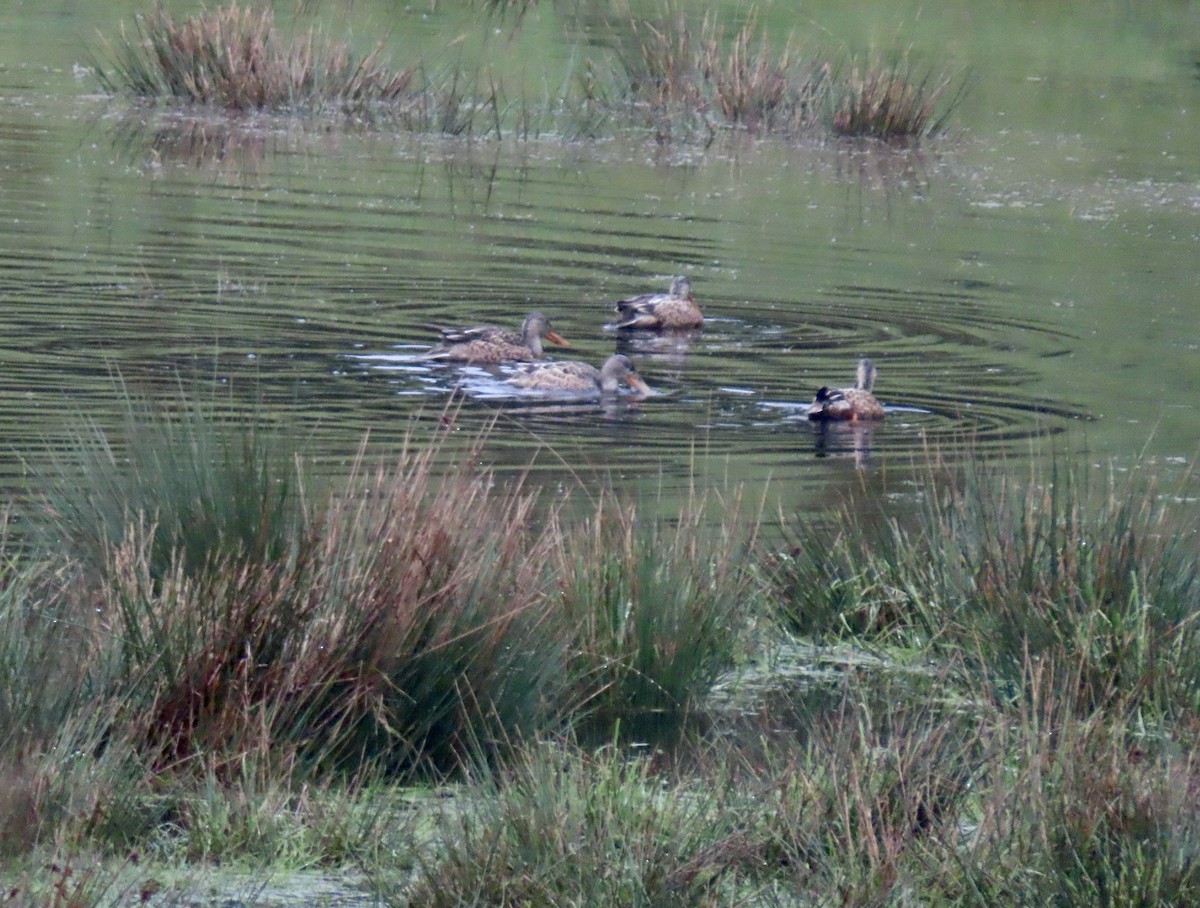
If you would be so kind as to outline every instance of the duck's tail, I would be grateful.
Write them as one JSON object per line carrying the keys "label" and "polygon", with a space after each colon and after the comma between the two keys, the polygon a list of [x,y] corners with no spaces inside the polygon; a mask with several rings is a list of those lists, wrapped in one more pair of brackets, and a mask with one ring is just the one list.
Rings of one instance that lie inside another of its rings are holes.
{"label": "duck's tail", "polygon": [[865,357],[859,360],[856,377],[855,388],[864,391],[873,391],[876,375],[876,369],[872,361]]}

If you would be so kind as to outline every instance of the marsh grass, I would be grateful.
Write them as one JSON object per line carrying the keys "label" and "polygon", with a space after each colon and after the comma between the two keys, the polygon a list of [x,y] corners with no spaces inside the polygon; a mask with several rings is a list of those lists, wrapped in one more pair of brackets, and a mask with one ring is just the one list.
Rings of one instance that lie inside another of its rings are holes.
{"label": "marsh grass", "polygon": [[499,906],[573,904],[640,906],[688,906],[729,903],[718,899],[720,893],[736,892],[738,864],[749,855],[734,804],[739,794],[730,786],[670,783],[659,775],[651,756],[631,757],[617,746],[589,752],[561,742],[546,742],[524,750],[518,759],[463,794],[465,802],[454,806],[442,825],[444,839],[424,860],[412,888],[394,884],[389,902],[440,907],[486,904]]}
{"label": "marsh grass", "polygon": [[[125,441],[119,444],[93,427],[84,427],[70,461],[58,461],[41,536],[46,560],[64,575],[62,607],[72,613],[64,627],[81,638],[67,691],[89,684],[102,701],[111,696],[121,714],[109,737],[123,741],[158,771],[204,759],[236,763],[248,754],[279,762],[281,769],[300,761],[312,770],[373,765],[378,772],[452,768],[466,737],[478,743],[523,726],[535,728],[557,709],[563,642],[545,632],[552,537],[533,523],[535,495],[520,490],[497,491],[486,471],[434,471],[438,443],[401,451],[393,468],[353,474],[339,495],[306,500],[297,460],[271,454],[256,429],[223,424],[198,408],[157,414],[131,404]],[[62,671],[62,662],[37,653],[13,655],[48,671]],[[25,585],[13,583],[17,622]],[[37,636],[28,645],[51,646]]]}
{"label": "marsh grass", "polygon": [[453,46],[440,61],[436,55],[393,71],[383,62],[381,46],[363,56],[354,56],[347,45],[321,37],[313,30],[288,40],[277,31],[272,8],[241,7],[235,3],[176,20],[161,8],[138,17],[132,36],[123,27],[116,45],[104,44],[109,64],[97,61],[92,68],[102,88],[109,93],[231,111],[319,115],[332,112],[365,123],[385,122],[409,131],[457,136],[503,135],[506,103],[496,80],[466,66],[460,54],[452,58]]}
{"label": "marsh grass", "polygon": [[[448,434],[413,435],[384,462],[359,462],[342,484],[318,494],[298,459],[262,432],[195,408],[129,406],[130,425],[111,435],[84,423],[70,457],[53,465],[43,532],[19,546],[0,528],[0,873],[28,902],[114,904],[156,880],[130,861],[365,870],[388,904],[1100,904],[1191,904],[1200,899],[1200,722],[1195,519],[1141,470],[1127,477],[1052,461],[1018,477],[987,463],[952,469],[932,459],[920,485],[894,497],[849,500],[835,512],[787,522],[785,550],[764,559],[755,520],[731,496],[697,495],[665,520],[605,497],[584,513],[546,504],[519,482],[501,486],[471,445],[448,464]],[[747,687],[738,715],[707,708],[715,682],[738,678],[774,619],[790,633],[859,644],[819,679],[780,672],[768,696]],[[665,748],[647,747],[631,728],[641,715],[708,715]],[[586,746],[579,731],[599,717],[605,744]],[[405,797],[412,784],[449,797]]]}
{"label": "marsh grass", "polygon": [[583,85],[583,93],[590,101],[600,98],[623,105],[633,119],[653,128],[662,140],[699,134],[712,138],[718,129],[741,129],[756,133],[793,134],[816,123],[818,101],[823,91],[824,67],[800,65],[790,41],[780,50],[775,50],[753,15],[731,36],[710,12],[695,27],[681,4],[664,3],[657,19],[641,19],[626,10],[620,21],[616,70],[603,81],[608,87],[603,96],[596,91],[594,73]]}
{"label": "marsh grass", "polygon": [[328,672],[329,687],[317,701],[316,727],[345,730],[345,740],[336,750],[344,760],[379,753],[445,769],[453,767],[466,745],[490,747],[522,729],[535,729],[552,720],[561,705],[564,647],[548,626],[552,599],[546,567],[554,540],[552,525],[536,519],[536,495],[517,486],[505,491],[495,489],[488,471],[454,470],[440,476],[435,471],[436,444],[408,454],[393,472],[376,473],[360,496],[340,498],[331,514],[316,577],[316,620],[301,653],[309,659],[354,667],[353,673]]}
{"label": "marsh grass", "polygon": [[98,63],[94,69],[102,86],[112,94],[122,90],[147,99],[167,98],[239,111],[318,108],[332,102],[345,111],[403,101],[414,88],[414,69],[389,72],[381,62],[379,49],[356,59],[345,44],[320,39],[313,30],[287,41],[277,34],[272,7],[242,7],[235,3],[187,17],[178,22],[161,7],[138,17],[133,36],[123,30],[116,48],[107,48],[113,59],[111,72]]}
{"label": "marsh grass", "polygon": [[683,718],[708,693],[718,676],[732,665],[742,633],[756,611],[761,587],[752,566],[757,522],[738,524],[735,517],[716,518],[714,513],[737,515],[737,501],[708,500],[693,498],[674,521],[640,518],[636,506],[601,500],[592,518],[567,535],[560,549],[558,614],[575,654],[574,676],[578,678],[580,707],[602,723],[652,714]]}
{"label": "marsh grass", "polygon": [[790,526],[791,550],[780,559],[776,575],[785,621],[798,632],[889,639],[942,652],[968,653],[978,675],[1011,692],[1017,691],[1027,660],[1049,660],[1076,679],[1079,708],[1089,710],[1116,703],[1162,713],[1177,708],[1194,709],[1198,703],[1200,560],[1192,543],[1197,528],[1167,504],[1172,498],[1134,472],[1127,482],[1054,463],[1022,480],[980,465],[957,477],[931,467],[912,518],[889,517],[865,502],[849,501],[832,523]]}
{"label": "marsh grass", "polygon": [[920,139],[934,136],[943,131],[950,116],[961,100],[967,83],[965,78],[954,88],[955,80],[949,74],[917,73],[907,57],[893,62],[876,62],[863,65],[851,64],[849,76],[831,78],[830,127],[834,135],[891,141]]}
{"label": "marsh grass", "polygon": [[119,564],[113,559],[136,529],[141,566],[152,580],[161,580],[173,572],[192,578],[200,576],[222,561],[227,568],[280,562],[296,555],[305,520],[300,479],[292,459],[266,429],[239,430],[197,405],[182,401],[173,414],[127,394],[121,428],[109,433],[84,420],[72,443],[49,458],[47,508],[38,526],[41,544],[81,564],[87,573],[102,578]]}
{"label": "marsh grass", "polygon": [[1083,713],[1072,678],[1059,676],[1050,665],[1028,663],[1021,684],[1028,694],[1022,703],[996,702],[995,739],[1000,756],[979,778],[969,832],[954,873],[944,873],[944,891],[950,904],[984,905],[997,903],[1117,905],[1140,904],[1177,905],[1194,903],[1200,890],[1200,816],[1195,807],[1200,787],[1200,750],[1195,741],[1196,715],[1181,716],[1177,725],[1152,728],[1117,711]]}
{"label": "marsh grass", "polygon": [[[383,122],[411,131],[450,135],[536,138],[550,131],[571,138],[598,136],[626,128],[649,129],[660,142],[712,140],[722,131],[793,136],[827,127],[836,134],[885,139],[930,137],[941,130],[964,88],[951,98],[949,77],[917,76],[906,62],[852,68],[846,80],[835,76],[844,67],[827,61],[802,60],[792,38],[773,44],[753,9],[739,27],[728,30],[711,11],[696,20],[682,3],[666,0],[644,17],[619,0],[613,4],[604,41],[612,51],[571,61],[560,88],[536,102],[525,94],[508,98],[491,66],[465,62],[458,38],[440,52],[393,71],[382,60],[382,48],[356,58],[344,44],[321,37],[313,30],[288,39],[279,34],[272,9],[228,4],[177,20],[160,8],[141,16],[113,42],[106,42],[93,70],[102,88],[109,93],[235,111],[318,114],[334,112],[367,122]],[[489,0],[483,4],[494,16],[514,15],[513,40],[532,2]]]}
{"label": "marsh grass", "polygon": [[722,129],[788,136],[814,133],[823,128],[838,136],[896,141],[928,138],[941,133],[966,89],[964,78],[955,90],[951,75],[919,74],[907,57],[861,66],[801,56],[793,38],[774,46],[753,9],[739,28],[730,32],[709,12],[697,24],[683,4],[666,1],[653,17],[641,18],[627,9],[617,14],[618,26],[613,27],[618,66],[605,81],[606,92],[597,91],[595,73],[588,71],[581,85],[586,99],[623,100],[629,117],[653,128],[660,141],[703,135],[710,140]]}

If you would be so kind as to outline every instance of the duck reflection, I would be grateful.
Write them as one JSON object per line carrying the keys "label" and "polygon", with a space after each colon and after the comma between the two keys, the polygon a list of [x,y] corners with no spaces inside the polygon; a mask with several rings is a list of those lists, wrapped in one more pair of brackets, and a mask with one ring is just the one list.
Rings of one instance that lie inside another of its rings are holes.
{"label": "duck reflection", "polygon": [[689,352],[701,334],[700,329],[679,329],[657,332],[638,332],[622,331],[617,334],[615,348],[617,353],[650,361],[677,369],[683,369]]}
{"label": "duck reflection", "polygon": [[829,457],[850,458],[858,468],[864,468],[870,459],[872,435],[878,423],[869,422],[820,420],[811,422],[814,434],[814,454],[820,458]]}

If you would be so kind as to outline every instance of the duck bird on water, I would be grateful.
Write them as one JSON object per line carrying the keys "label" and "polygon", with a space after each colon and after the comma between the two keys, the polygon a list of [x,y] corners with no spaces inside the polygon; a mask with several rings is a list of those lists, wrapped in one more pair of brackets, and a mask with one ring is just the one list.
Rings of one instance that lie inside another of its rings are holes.
{"label": "duck bird on water", "polygon": [[524,320],[520,332],[487,325],[462,328],[441,328],[442,340],[423,356],[428,359],[487,364],[525,361],[538,359],[544,355],[543,339],[559,346],[570,347],[570,343],[552,329],[548,318],[540,312],[531,312]]}
{"label": "duck bird on water", "polygon": [[628,357],[620,354],[609,356],[600,369],[580,361],[559,361],[531,363],[522,367],[520,372],[508,380],[512,385],[533,390],[566,392],[591,395],[612,394],[617,392],[621,380],[640,395],[651,395],[655,393],[639,375]]}
{"label": "duck bird on water", "polygon": [[884,409],[872,393],[876,376],[876,368],[870,359],[864,358],[859,361],[854,387],[848,388],[833,388],[826,386],[820,388],[807,411],[808,418],[812,420],[845,420],[850,421],[880,419],[885,415]]}
{"label": "duck bird on water", "polygon": [[619,329],[679,329],[700,328],[703,323],[702,313],[693,296],[690,280],[685,276],[676,276],[672,281],[669,293],[644,294],[623,299],[617,302],[616,307],[619,315],[615,327]]}

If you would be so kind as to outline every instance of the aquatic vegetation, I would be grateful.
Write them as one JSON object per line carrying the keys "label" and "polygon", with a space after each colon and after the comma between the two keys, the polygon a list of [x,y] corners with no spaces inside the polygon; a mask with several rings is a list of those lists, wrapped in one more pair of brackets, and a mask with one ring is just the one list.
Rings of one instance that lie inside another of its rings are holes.
{"label": "aquatic vegetation", "polygon": [[933,136],[943,131],[948,118],[961,99],[967,81],[962,81],[951,96],[953,81],[949,75],[915,75],[911,63],[903,59],[893,63],[875,63],[864,66],[853,65],[847,77],[831,79],[830,126],[833,133],[840,136],[874,138],[884,140],[910,140]]}
{"label": "aquatic vegetation", "polygon": [[[815,124],[826,70],[818,65],[803,66],[795,61],[790,45],[776,53],[753,16],[730,38],[715,17],[707,14],[695,30],[682,6],[666,2],[657,20],[640,19],[627,12],[615,41],[618,66],[605,80],[610,87],[602,97],[624,107],[624,116],[654,129],[660,140],[706,133],[711,139],[719,129],[738,128],[764,133],[793,134]],[[591,83],[584,85],[584,95],[593,101],[600,97]]]}
{"label": "aquatic vegetation", "polygon": [[[712,140],[721,130],[790,136],[827,128],[836,134],[885,138],[929,136],[939,132],[958,99],[944,103],[949,79],[913,79],[906,66],[873,66],[839,80],[840,66],[821,59],[801,61],[791,39],[775,48],[753,13],[731,34],[711,11],[695,22],[683,5],[667,0],[649,16],[634,13],[625,5],[614,2],[603,52],[571,63],[558,94],[534,101],[523,93],[505,98],[501,81],[483,64],[473,71],[458,51],[456,60],[437,67],[422,59],[393,70],[382,61],[382,47],[356,58],[346,44],[319,37],[314,29],[287,40],[276,28],[273,11],[229,4],[176,20],[161,7],[137,17],[133,31],[104,46],[109,63],[95,62],[93,70],[102,88],[110,93],[234,111],[350,114],[357,120],[386,122],[406,130],[454,135],[539,136],[551,131],[569,137],[594,137],[630,128],[651,130],[660,141]],[[492,0],[487,5],[496,16],[514,12],[518,26],[535,3]]]}
{"label": "aquatic vegetation", "polygon": [[[0,531],[0,847],[6,879],[22,893],[135,893],[162,883],[127,859],[66,877],[91,852],[154,856],[199,867],[231,860],[366,870],[374,890],[396,905],[586,901],[599,904],[798,903],[832,891],[845,903],[886,903],[933,891],[948,904],[988,904],[1014,892],[1026,904],[1149,892],[1161,903],[1190,903],[1200,894],[1200,820],[1193,805],[1200,780],[1195,528],[1154,485],[1054,464],[1019,481],[993,464],[953,470],[931,460],[922,486],[786,523],[786,549],[765,553],[758,521],[711,490],[664,519],[605,496],[581,513],[545,504],[518,483],[501,488],[472,447],[446,465],[448,434],[412,435],[386,466],[355,468],[334,494],[321,495],[260,431],[212,420],[199,407],[158,414],[131,405],[126,440],[85,427],[73,470],[62,460],[36,545],[17,546]],[[846,649],[835,672],[782,672],[771,641],[790,633]],[[644,718],[674,720],[670,744],[646,747]],[[604,746],[579,743],[599,730]]]}
{"label": "aquatic vegetation", "polygon": [[313,30],[288,42],[276,32],[272,7],[242,7],[235,3],[177,20],[160,7],[138,17],[133,36],[122,32],[116,48],[108,48],[113,57],[111,72],[99,63],[94,69],[102,86],[111,93],[125,91],[148,100],[164,98],[233,110],[288,110],[320,107],[331,102],[343,110],[366,109],[373,105],[409,103],[417,87],[415,67],[393,72],[383,66],[378,49],[362,58],[354,58],[345,44],[320,40]]}

